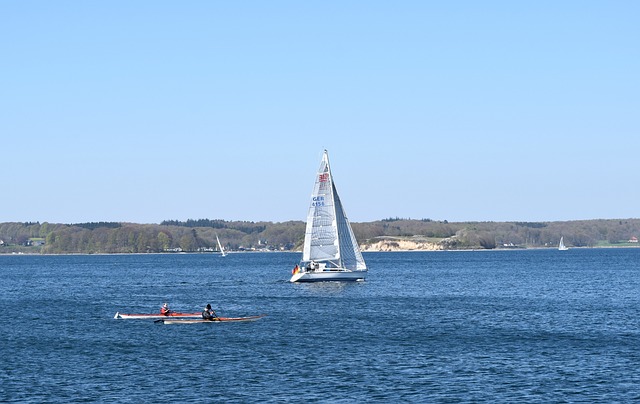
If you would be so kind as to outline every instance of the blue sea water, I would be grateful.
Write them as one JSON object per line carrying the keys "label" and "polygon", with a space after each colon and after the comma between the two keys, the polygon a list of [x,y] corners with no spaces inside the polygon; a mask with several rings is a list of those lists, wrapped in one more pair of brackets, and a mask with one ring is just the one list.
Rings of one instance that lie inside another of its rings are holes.
{"label": "blue sea water", "polygon": [[[231,254],[224,258],[212,255],[0,256],[0,306],[4,312],[0,335],[0,402],[9,402],[387,402],[628,402],[640,400],[640,249],[575,249],[565,252],[538,250],[459,252],[364,253],[370,270],[366,283],[289,284],[288,277],[300,254],[284,253]],[[208,302],[223,316],[268,315],[257,322],[180,325],[161,325],[149,320],[114,320],[114,312],[137,313],[156,312],[165,300],[177,311],[200,311]]]}

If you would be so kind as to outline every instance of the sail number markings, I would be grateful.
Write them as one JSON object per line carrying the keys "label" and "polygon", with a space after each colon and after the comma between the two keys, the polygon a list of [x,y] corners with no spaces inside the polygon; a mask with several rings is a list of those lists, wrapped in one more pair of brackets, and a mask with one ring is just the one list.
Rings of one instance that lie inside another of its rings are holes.
{"label": "sail number markings", "polygon": [[317,196],[312,198],[312,206],[316,207],[319,206],[325,206],[325,201],[324,203],[325,197],[323,196]]}

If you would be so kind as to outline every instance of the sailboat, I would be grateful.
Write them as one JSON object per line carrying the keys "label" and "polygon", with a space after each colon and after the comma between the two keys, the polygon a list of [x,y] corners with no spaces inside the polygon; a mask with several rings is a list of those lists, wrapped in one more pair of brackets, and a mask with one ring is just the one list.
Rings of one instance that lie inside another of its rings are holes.
{"label": "sailboat", "polygon": [[558,250],[563,251],[565,251],[569,249],[570,248],[566,247],[563,241],[563,237],[562,235],[559,244]]}
{"label": "sailboat", "polygon": [[216,238],[218,247],[220,251],[222,257],[225,257],[226,255],[226,254],[221,244],[217,234],[216,233]]}
{"label": "sailboat", "polygon": [[307,217],[303,254],[300,264],[295,266],[290,282],[347,281],[363,281],[367,272],[367,267],[363,258],[356,239],[337,192],[330,168],[328,154],[325,149],[315,181]]}

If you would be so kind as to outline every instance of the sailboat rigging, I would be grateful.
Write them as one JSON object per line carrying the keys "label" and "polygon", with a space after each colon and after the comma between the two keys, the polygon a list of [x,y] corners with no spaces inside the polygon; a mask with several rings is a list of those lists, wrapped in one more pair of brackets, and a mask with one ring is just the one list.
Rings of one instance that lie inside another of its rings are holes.
{"label": "sailboat rigging", "polygon": [[354,234],[339,197],[333,179],[329,163],[328,154],[325,149],[316,178],[308,211],[302,259],[299,265],[295,266],[290,282],[347,281],[363,281],[368,270]]}

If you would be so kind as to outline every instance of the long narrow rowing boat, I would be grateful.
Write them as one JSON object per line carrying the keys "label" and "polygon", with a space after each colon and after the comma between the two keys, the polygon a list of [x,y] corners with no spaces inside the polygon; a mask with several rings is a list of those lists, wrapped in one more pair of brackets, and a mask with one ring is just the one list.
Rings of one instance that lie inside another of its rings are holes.
{"label": "long narrow rowing boat", "polygon": [[196,318],[201,317],[201,313],[187,313],[171,312],[167,315],[159,314],[161,313],[145,314],[128,314],[116,312],[114,319],[151,319],[174,318]]}
{"label": "long narrow rowing boat", "polygon": [[220,317],[215,320],[193,319],[168,319],[156,320],[156,322],[161,322],[165,324],[184,324],[207,323],[232,322],[246,322],[255,321],[265,316],[266,315],[256,315],[258,316],[238,317]]}

